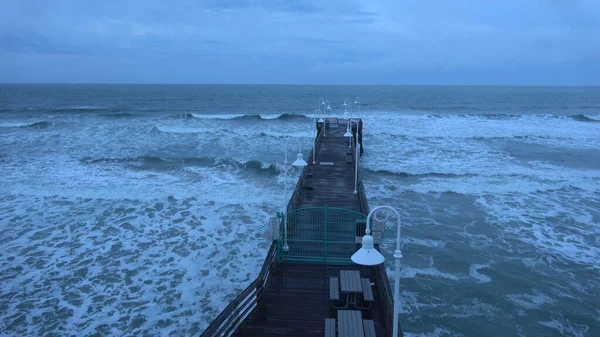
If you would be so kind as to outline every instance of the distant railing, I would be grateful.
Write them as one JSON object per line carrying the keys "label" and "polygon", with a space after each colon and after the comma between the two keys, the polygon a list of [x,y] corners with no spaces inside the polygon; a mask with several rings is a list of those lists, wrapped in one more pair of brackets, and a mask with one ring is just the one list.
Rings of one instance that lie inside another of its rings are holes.
{"label": "distant railing", "polygon": [[[394,300],[384,262],[380,264],[375,266],[376,274],[376,281],[379,285],[379,289],[380,293],[383,303],[383,313],[386,331],[386,335],[392,336],[393,332],[393,324]],[[399,329],[401,337],[402,335],[401,328]]]}
{"label": "distant railing", "polygon": [[244,320],[252,311],[257,305],[258,301],[262,296],[264,290],[267,286],[268,279],[276,264],[277,248],[276,241],[273,241],[258,277],[227,306],[202,334],[201,337],[228,337],[234,334],[237,329]]}
{"label": "distant railing", "polygon": [[358,185],[358,193],[360,206],[361,212],[362,212],[368,215],[369,211],[368,201],[367,201],[365,189],[363,184],[361,180],[359,180]]}

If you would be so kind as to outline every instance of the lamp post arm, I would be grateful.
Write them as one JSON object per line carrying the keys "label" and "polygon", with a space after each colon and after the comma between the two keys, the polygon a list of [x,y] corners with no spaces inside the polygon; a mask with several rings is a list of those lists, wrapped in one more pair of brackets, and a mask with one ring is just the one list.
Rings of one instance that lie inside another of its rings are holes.
{"label": "lamp post arm", "polygon": [[286,159],[287,157],[287,150],[289,142],[292,141],[292,140],[297,142],[299,151],[301,152],[302,148],[301,142],[296,138],[291,138],[286,141],[285,145]]}

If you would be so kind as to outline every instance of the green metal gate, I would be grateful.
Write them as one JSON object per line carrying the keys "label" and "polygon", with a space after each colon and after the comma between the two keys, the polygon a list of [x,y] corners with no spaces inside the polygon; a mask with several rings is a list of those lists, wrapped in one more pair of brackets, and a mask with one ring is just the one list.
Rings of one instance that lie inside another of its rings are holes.
{"label": "green metal gate", "polygon": [[[281,240],[278,241],[278,255],[281,261],[289,261],[334,264],[351,264],[350,256],[360,247],[356,242],[356,237],[364,235],[366,215],[349,209],[325,206],[310,207],[294,209],[283,216],[280,225]],[[285,226],[287,222],[287,245],[289,249],[285,252]]]}

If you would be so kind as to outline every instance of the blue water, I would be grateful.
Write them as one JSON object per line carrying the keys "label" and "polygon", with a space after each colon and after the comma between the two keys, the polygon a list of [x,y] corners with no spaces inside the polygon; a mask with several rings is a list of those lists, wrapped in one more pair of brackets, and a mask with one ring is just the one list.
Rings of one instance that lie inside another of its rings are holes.
{"label": "blue water", "polygon": [[[86,336],[126,335],[169,336],[197,335],[257,275],[270,242],[262,240],[262,226],[290,197],[283,194],[283,161],[285,141],[296,137],[308,155],[314,134],[312,116],[321,96],[330,101],[333,116],[343,115],[343,99],[360,96],[360,108],[354,104],[351,112],[365,120],[365,154],[360,162],[370,206],[393,205],[403,215],[403,262],[401,274],[402,326],[407,335],[442,336],[600,336],[600,200],[600,88],[379,86],[74,85],[0,85],[0,332],[7,336],[71,335]],[[384,251],[391,276],[394,228],[387,229]],[[289,184],[299,172],[290,169]]]}

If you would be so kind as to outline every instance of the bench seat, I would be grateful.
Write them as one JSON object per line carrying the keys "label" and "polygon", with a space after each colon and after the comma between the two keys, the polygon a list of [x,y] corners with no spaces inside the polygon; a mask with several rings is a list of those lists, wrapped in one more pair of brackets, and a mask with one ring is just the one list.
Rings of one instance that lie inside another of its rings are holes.
{"label": "bench seat", "polygon": [[330,292],[329,296],[330,300],[338,300],[340,299],[339,290],[339,281],[337,277],[330,277]]}
{"label": "bench seat", "polygon": [[325,337],[336,337],[336,320],[331,318],[327,318],[326,320],[325,318]]}
{"label": "bench seat", "polygon": [[363,278],[361,279],[363,295],[365,301],[368,302],[373,302],[374,300],[374,298],[372,290],[369,279],[365,278]]}
{"label": "bench seat", "polygon": [[363,324],[364,334],[365,337],[376,337],[376,333],[373,320],[363,320]]}

